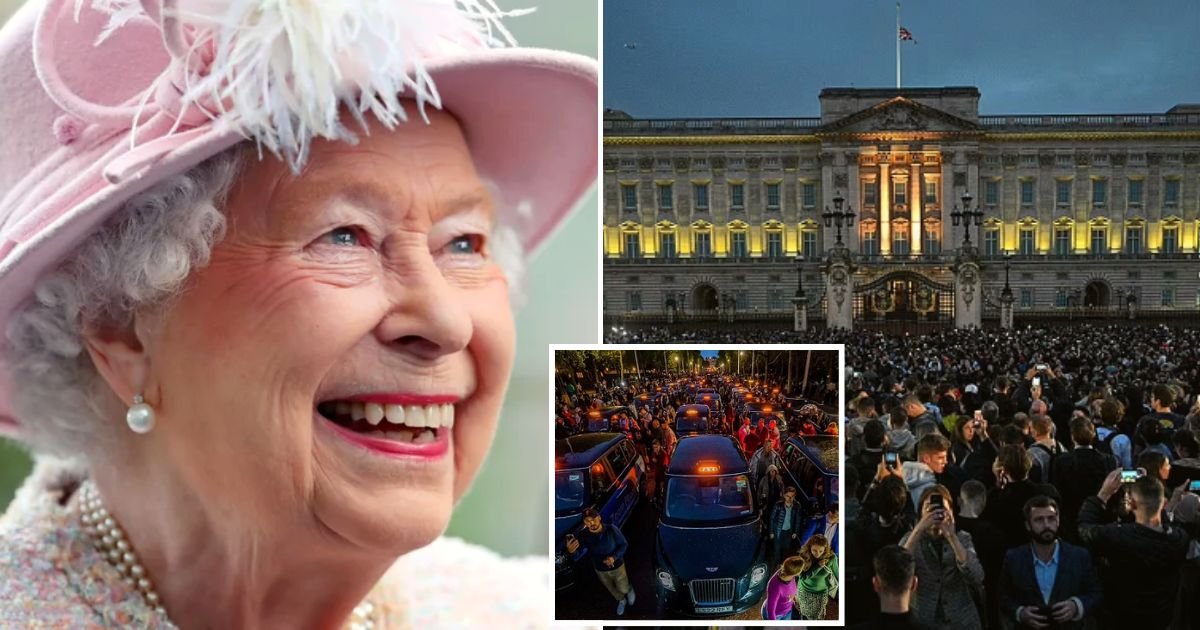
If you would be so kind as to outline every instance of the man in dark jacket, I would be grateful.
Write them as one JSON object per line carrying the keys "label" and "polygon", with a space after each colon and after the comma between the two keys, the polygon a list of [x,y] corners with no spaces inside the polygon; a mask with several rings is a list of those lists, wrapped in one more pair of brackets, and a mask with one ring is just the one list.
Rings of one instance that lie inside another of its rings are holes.
{"label": "man in dark jacket", "polygon": [[1098,493],[1085,499],[1078,519],[1080,539],[1106,567],[1101,571],[1107,603],[1101,618],[1107,628],[1142,628],[1156,630],[1166,628],[1171,621],[1180,579],[1180,568],[1188,557],[1191,544],[1189,536],[1180,528],[1164,524],[1161,517],[1165,497],[1162,482],[1152,476],[1144,476],[1129,485],[1129,499],[1135,523],[1118,523],[1106,504],[1122,487],[1121,472],[1118,468],[1107,476]]}
{"label": "man in dark jacket", "polygon": [[772,567],[778,566],[800,543],[800,535],[803,531],[806,520],[803,508],[795,499],[797,495],[797,489],[793,486],[789,486],[784,489],[783,499],[776,503],[771,513],[770,526],[768,532],[768,538],[771,544],[772,560]]}
{"label": "man in dark jacket", "polygon": [[1000,449],[996,462],[997,487],[991,491],[983,516],[1003,532],[1005,536],[1005,546],[1009,548],[1022,544],[1025,540],[1023,509],[1026,501],[1035,496],[1043,494],[1059,500],[1061,497],[1057,489],[1048,484],[1036,484],[1027,479],[1032,463],[1032,459],[1023,446],[1015,445],[1005,445]]}
{"label": "man in dark jacket", "polygon": [[602,523],[599,512],[592,508],[586,508],[583,513],[584,528],[574,535],[568,535],[566,539],[566,551],[576,557],[583,548],[587,550],[594,569],[600,581],[618,602],[616,615],[623,615],[627,604],[632,605],[635,600],[635,593],[629,581],[623,559],[628,547],[627,540],[615,525]]}
{"label": "man in dark jacket", "polygon": [[1108,474],[1119,466],[1113,455],[1095,450],[1096,431],[1091,419],[1076,416],[1071,422],[1071,432],[1074,449],[1054,459],[1052,467],[1052,483],[1062,494],[1061,532],[1064,539],[1078,544],[1077,516],[1085,498],[1096,494]]}
{"label": "man in dark jacket", "polygon": [[920,627],[911,612],[910,601],[917,587],[917,579],[915,575],[915,559],[912,553],[900,545],[888,545],[879,550],[873,558],[874,575],[871,582],[880,600],[880,615],[871,621],[852,626],[852,630],[908,630]]}
{"label": "man in dark jacket", "polygon": [[1075,630],[1086,627],[1086,619],[1094,616],[1101,600],[1102,590],[1087,550],[1058,539],[1059,513],[1057,502],[1047,496],[1036,496],[1024,505],[1025,525],[1032,542],[1007,551],[999,581],[999,605],[1001,618],[1015,621],[1023,627],[1040,628],[1052,625],[1056,628]]}
{"label": "man in dark jacket", "polygon": [[[874,476],[879,465],[882,460],[887,441],[887,427],[878,419],[874,419],[867,422],[863,428],[863,437],[864,449],[850,459],[850,465],[858,470],[860,480],[871,480]],[[860,492],[865,493],[868,484],[864,483]],[[861,493],[858,499],[862,498]]]}
{"label": "man in dark jacket", "polygon": [[888,545],[896,545],[915,523],[907,486],[901,476],[882,470],[864,497],[858,517],[846,528],[847,539],[844,545],[847,601],[854,602],[853,606],[847,606],[847,623],[855,623],[872,618],[878,611],[878,600],[873,593],[871,578],[873,574],[872,560],[877,551]]}

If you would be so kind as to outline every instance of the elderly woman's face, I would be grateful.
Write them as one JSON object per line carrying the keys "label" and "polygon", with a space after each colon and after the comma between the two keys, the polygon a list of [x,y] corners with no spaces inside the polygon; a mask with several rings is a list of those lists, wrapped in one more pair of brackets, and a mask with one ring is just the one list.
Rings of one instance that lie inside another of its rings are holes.
{"label": "elderly woman's face", "polygon": [[443,531],[454,504],[473,478],[491,444],[513,359],[514,335],[505,276],[489,254],[494,211],[489,194],[476,172],[462,131],[452,116],[434,112],[429,125],[411,121],[392,133],[377,125],[355,145],[319,142],[298,178],[278,161],[250,159],[227,201],[228,231],[213,251],[210,265],[195,273],[148,349],[151,367],[147,399],[161,414],[155,438],[185,481],[223,509],[256,515],[269,524],[285,516],[360,548],[403,550],[427,543]]}

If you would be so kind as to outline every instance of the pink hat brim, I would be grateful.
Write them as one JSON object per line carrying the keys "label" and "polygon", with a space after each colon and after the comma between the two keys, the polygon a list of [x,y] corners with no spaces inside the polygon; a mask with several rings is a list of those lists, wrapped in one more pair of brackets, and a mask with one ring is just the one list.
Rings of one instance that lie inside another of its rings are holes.
{"label": "pink hat brim", "polygon": [[[516,229],[528,254],[533,254],[560,225],[597,177],[598,160],[598,66],[594,59],[560,51],[516,48],[490,50],[429,61],[427,68],[436,85],[444,108],[461,123],[479,173],[498,186],[506,202],[501,222]],[[178,175],[245,139],[240,134],[216,129],[211,123],[142,173],[113,185],[105,185],[23,241],[0,245],[0,331],[16,308],[30,296],[38,280],[58,265],[127,200],[169,177]],[[7,390],[10,386],[0,369],[0,435],[18,433]],[[409,122],[401,124],[394,132],[403,133],[404,125],[425,124],[411,111]]]}

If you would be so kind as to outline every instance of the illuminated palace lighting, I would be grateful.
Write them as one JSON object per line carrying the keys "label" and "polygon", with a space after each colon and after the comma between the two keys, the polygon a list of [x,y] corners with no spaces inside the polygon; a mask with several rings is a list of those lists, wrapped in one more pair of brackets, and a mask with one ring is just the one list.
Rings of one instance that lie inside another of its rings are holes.
{"label": "illuminated palace lighting", "polygon": [[[1143,308],[1195,311],[1200,305],[1200,287],[1186,265],[1200,256],[1200,105],[1179,105],[1161,113],[1086,115],[979,115],[979,91],[972,87],[886,89],[829,88],[820,92],[819,118],[643,119],[609,110],[604,119],[604,316],[650,322],[671,312],[680,317],[732,316],[791,317],[799,268],[809,311],[818,316],[825,307],[825,260],[835,245],[837,230],[821,218],[840,193],[855,219],[842,227],[842,239],[853,258],[854,312],[882,317],[906,307],[931,320],[953,299],[942,294],[956,282],[953,264],[968,230],[979,260],[984,319],[995,317],[1005,254],[1012,254],[1011,282],[1017,310],[1052,312],[1072,306],[1066,296],[1079,295],[1090,309],[1122,309],[1131,301]],[[951,221],[966,194],[977,221]],[[908,283],[903,295],[892,280],[902,278]]]}

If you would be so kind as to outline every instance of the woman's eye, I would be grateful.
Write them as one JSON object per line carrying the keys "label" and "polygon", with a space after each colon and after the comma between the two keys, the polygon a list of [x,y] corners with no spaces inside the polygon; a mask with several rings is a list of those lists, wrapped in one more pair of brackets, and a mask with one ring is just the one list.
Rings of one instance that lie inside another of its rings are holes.
{"label": "woman's eye", "polygon": [[461,255],[478,254],[482,248],[482,237],[477,235],[464,235],[456,238],[449,243],[447,247],[447,251],[452,254]]}
{"label": "woman's eye", "polygon": [[339,227],[323,235],[322,240],[329,244],[340,246],[357,246],[361,244],[362,240],[359,234],[355,229],[348,227]]}

